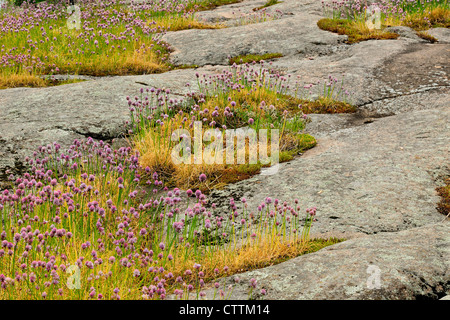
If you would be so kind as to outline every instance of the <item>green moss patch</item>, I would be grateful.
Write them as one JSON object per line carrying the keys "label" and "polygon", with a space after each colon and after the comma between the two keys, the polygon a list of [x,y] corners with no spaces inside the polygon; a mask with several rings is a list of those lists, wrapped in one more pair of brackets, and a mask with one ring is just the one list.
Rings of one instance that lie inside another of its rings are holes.
{"label": "green moss patch", "polygon": [[267,54],[259,55],[251,55],[253,54],[247,55],[243,55],[231,58],[229,61],[229,64],[232,65],[235,63],[238,64],[257,62],[264,60],[268,60],[282,57],[283,55],[280,53],[265,53]]}
{"label": "green moss patch", "polygon": [[267,2],[263,5],[259,7],[253,9],[253,11],[257,11],[263,9],[267,7],[272,6],[279,3],[282,3],[282,1],[274,0],[267,0]]}

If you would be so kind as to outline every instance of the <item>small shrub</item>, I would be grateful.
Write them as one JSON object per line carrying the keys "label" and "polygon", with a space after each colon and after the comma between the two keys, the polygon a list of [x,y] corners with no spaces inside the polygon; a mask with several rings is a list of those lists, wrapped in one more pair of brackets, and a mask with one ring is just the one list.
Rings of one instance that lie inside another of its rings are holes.
{"label": "small shrub", "polygon": [[[212,282],[223,299],[228,290],[220,279],[225,276],[278,263],[305,253],[312,252],[341,241],[337,239],[310,239],[309,234],[316,217],[316,207],[302,210],[297,199],[292,205],[267,196],[255,211],[250,209],[245,198],[238,200],[230,199],[229,212],[214,215],[215,204],[208,206],[206,197],[200,190],[183,192],[190,202],[187,206],[181,202],[182,190],[164,188],[159,175],[139,166],[139,157],[130,147],[113,150],[108,144],[90,139],[76,141],[65,151],[56,143],[41,147],[25,161],[32,170],[18,178],[11,177],[13,188],[0,192],[0,213],[3,217],[0,231],[0,299],[41,300],[80,299],[92,300],[111,299],[164,299],[172,293],[178,299],[200,298],[205,285]],[[153,192],[147,193],[142,184],[148,184]],[[199,180],[203,184],[208,177],[200,174]],[[166,192],[163,197],[157,192]]]}

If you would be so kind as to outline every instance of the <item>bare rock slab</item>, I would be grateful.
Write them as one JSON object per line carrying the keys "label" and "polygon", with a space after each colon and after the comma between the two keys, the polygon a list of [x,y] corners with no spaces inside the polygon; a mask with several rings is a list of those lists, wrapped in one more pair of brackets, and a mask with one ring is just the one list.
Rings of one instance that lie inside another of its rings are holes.
{"label": "bare rock slab", "polygon": [[[435,190],[437,185],[434,176],[450,174],[448,159],[450,159],[450,105],[434,109],[420,110],[379,119],[372,122],[342,129],[332,130],[318,137],[318,145],[292,161],[280,164],[280,170],[275,175],[259,175],[217,191],[213,191],[210,197],[210,202],[215,202],[226,213],[231,196],[238,200],[245,196],[249,208],[255,208],[267,197],[277,198],[281,201],[293,202],[296,198],[304,209],[313,206],[318,208],[318,219],[311,231],[317,234],[326,234],[347,238],[355,234],[372,234],[384,232],[394,232],[439,222],[444,217],[435,210],[439,199]],[[349,117],[339,117],[342,122],[349,121]]]}
{"label": "bare rock slab", "polygon": [[279,53],[286,55],[291,55],[300,52],[307,54],[324,54],[330,51],[330,46],[339,44],[346,39],[346,36],[340,36],[336,34],[321,30],[316,26],[320,16],[306,13],[302,13],[276,20],[253,24],[221,29],[187,30],[169,33],[163,36],[162,40],[170,44],[174,51],[170,58],[173,63],[180,65],[195,65],[202,66],[210,64],[215,65],[227,65],[229,57],[252,54]]}

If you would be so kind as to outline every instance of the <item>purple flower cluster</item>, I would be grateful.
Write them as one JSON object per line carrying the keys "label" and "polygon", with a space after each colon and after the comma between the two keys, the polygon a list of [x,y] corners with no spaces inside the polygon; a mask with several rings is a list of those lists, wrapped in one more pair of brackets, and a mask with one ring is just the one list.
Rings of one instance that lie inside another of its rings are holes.
{"label": "purple flower cluster", "polygon": [[[202,265],[195,263],[191,270],[186,270],[183,277],[175,278],[170,266],[176,258],[174,249],[179,246],[194,256],[201,243],[209,243],[214,247],[228,243],[234,221],[241,221],[242,226],[256,226],[257,217],[244,210],[241,214],[234,200],[230,201],[231,212],[229,219],[215,214],[206,207],[207,200],[200,190],[186,192],[187,196],[195,197],[196,201],[184,210],[181,205],[181,191],[177,188],[170,190],[164,188],[166,195],[159,195],[161,187],[158,174],[139,167],[139,155],[134,153],[131,148],[121,148],[114,150],[106,143],[89,138],[83,141],[77,140],[65,151],[56,143],[40,147],[32,156],[26,159],[31,171],[18,178],[11,177],[14,187],[0,192],[0,212],[3,218],[2,224],[0,258],[0,297],[16,288],[24,288],[22,298],[40,297],[44,299],[66,298],[71,292],[66,287],[70,265],[81,270],[82,281],[90,283],[84,298],[91,299],[119,299],[129,294],[125,291],[119,297],[119,288],[112,290],[105,285],[107,278],[118,282],[123,272],[129,273],[131,278],[152,283],[142,288],[142,299],[165,298],[168,293],[168,284],[174,294],[181,296],[205,285],[205,271]],[[287,215],[298,217],[298,209],[274,199],[274,209],[269,209],[272,200],[268,198],[258,208],[261,215],[274,221]],[[147,195],[140,186],[145,177],[153,179],[157,187],[152,195]],[[289,220],[293,226],[302,221],[298,218]],[[201,174],[199,180],[205,180],[207,175]],[[163,233],[158,232],[163,226],[167,230]],[[241,202],[246,209],[246,199]],[[198,297],[206,296],[203,291]],[[174,282],[180,285],[174,288]],[[220,275],[218,270],[213,274]]]}
{"label": "purple flower cluster", "polygon": [[[88,73],[97,73],[92,69],[94,61],[98,61],[98,56],[105,56],[111,61],[121,61],[125,63],[128,57],[139,57],[144,60],[151,56],[156,54],[160,62],[164,62],[167,57],[168,46],[159,40],[161,33],[167,32],[168,28],[157,24],[153,17],[159,16],[192,18],[194,12],[197,8],[193,0],[148,1],[141,3],[114,0],[110,1],[102,1],[84,0],[76,2],[80,9],[80,31],[73,33],[65,27],[67,21],[73,18],[73,13],[68,13],[66,2],[49,3],[43,2],[36,4],[26,2],[19,8],[13,8],[0,13],[0,39],[5,39],[5,42],[0,41],[0,62],[3,74],[19,74],[25,72],[29,74]],[[100,73],[108,73],[106,69]],[[114,73],[114,69],[108,71]],[[61,51],[62,46],[65,50]]]}
{"label": "purple flower cluster", "polygon": [[390,18],[395,18],[400,20],[400,21],[405,19],[408,13],[423,13],[431,10],[437,7],[441,6],[448,9],[448,3],[444,0],[380,0],[376,1],[358,0],[343,0],[327,2],[322,0],[322,4],[325,14],[337,19],[362,20],[366,19],[368,10],[376,7],[380,12],[383,20]]}

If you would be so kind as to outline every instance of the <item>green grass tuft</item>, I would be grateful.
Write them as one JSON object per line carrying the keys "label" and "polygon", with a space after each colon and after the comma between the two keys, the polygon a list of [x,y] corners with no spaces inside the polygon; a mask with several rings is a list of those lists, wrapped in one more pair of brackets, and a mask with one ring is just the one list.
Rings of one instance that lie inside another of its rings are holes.
{"label": "green grass tuft", "polygon": [[281,3],[282,3],[282,1],[274,0],[267,0],[267,2],[263,5],[259,7],[253,9],[253,11],[257,11],[268,7],[271,6]]}
{"label": "green grass tuft", "polygon": [[247,55],[243,55],[235,57],[229,59],[229,64],[232,65],[235,63],[238,64],[242,64],[255,62],[259,62],[263,60],[268,60],[282,57],[283,55],[280,53],[265,53],[267,54],[259,55],[255,55],[251,54]]}

